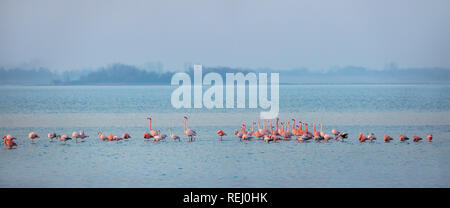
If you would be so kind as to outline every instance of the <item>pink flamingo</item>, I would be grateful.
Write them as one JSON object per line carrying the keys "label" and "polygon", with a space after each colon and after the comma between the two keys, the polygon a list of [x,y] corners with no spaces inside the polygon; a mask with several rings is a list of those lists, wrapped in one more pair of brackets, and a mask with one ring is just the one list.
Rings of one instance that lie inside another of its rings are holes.
{"label": "pink flamingo", "polygon": [[149,123],[150,133],[153,137],[157,135],[159,133],[155,130],[152,130],[151,126],[152,122],[152,118],[151,117],[147,117],[147,118],[149,121]]}
{"label": "pink flamingo", "polygon": [[370,132],[372,133],[369,133],[369,135],[367,137],[368,140],[372,142],[372,141],[376,140],[376,138],[374,134],[375,133]]}
{"label": "pink flamingo", "polygon": [[410,139],[408,137],[404,135],[400,135],[399,138],[399,140],[403,142],[404,141],[406,141]]}
{"label": "pink flamingo", "polygon": [[128,139],[133,138],[129,135],[131,134],[125,133],[122,135],[123,140],[124,139]]}
{"label": "pink flamingo", "polygon": [[85,134],[83,130],[80,130],[78,135],[80,139],[81,138],[83,140],[88,137],[89,137],[89,136]]}
{"label": "pink flamingo", "polygon": [[418,136],[413,136],[413,142],[420,142],[418,141],[422,140],[422,138]]}
{"label": "pink flamingo", "polygon": [[258,130],[253,133],[253,135],[259,139],[264,136],[263,129],[260,128],[260,120],[258,117]]}
{"label": "pink flamingo", "polygon": [[184,116],[185,120],[183,120],[184,124],[184,133],[187,137],[188,135],[189,141],[193,141],[193,138],[197,135],[195,131],[189,128],[188,129],[187,123],[188,117],[185,116],[185,118]]}
{"label": "pink flamingo", "polygon": [[294,136],[298,136],[298,131],[295,127],[295,119],[292,119],[293,123],[291,131]]}
{"label": "pink flamingo", "polygon": [[361,132],[358,138],[358,140],[362,143],[366,141],[367,139],[366,135],[365,137]]}
{"label": "pink flamingo", "polygon": [[180,137],[176,135],[175,136],[172,132],[172,127],[169,127],[170,135],[169,135],[171,139],[175,140],[179,140],[180,142]]}
{"label": "pink flamingo", "polygon": [[222,137],[224,136],[228,136],[227,135],[223,130],[219,129],[217,132],[217,133],[220,137],[221,142],[222,141]]}
{"label": "pink flamingo", "polygon": [[107,136],[103,135],[101,131],[98,131],[98,135],[99,139],[103,141],[108,140]]}
{"label": "pink flamingo", "polygon": [[59,138],[59,140],[62,141],[64,141],[65,144],[67,140],[71,140],[73,138],[71,138],[66,135],[59,136],[58,134]]}
{"label": "pink flamingo", "polygon": [[427,138],[428,142],[431,142],[433,138],[431,134],[430,134],[426,136],[428,137]]}
{"label": "pink flamingo", "polygon": [[56,133],[54,132],[48,134],[48,138],[49,138],[52,143],[53,141],[53,139],[58,137]]}
{"label": "pink flamingo", "polygon": [[73,132],[72,134],[72,138],[76,138],[75,139],[77,143],[77,138],[80,138],[80,134],[79,136],[78,132]]}
{"label": "pink flamingo", "polygon": [[313,121],[313,126],[314,140],[319,141],[323,139],[323,137],[321,136],[319,131],[316,131],[316,126],[314,122]]}
{"label": "pink flamingo", "polygon": [[36,133],[32,132],[30,132],[28,136],[31,140],[32,138],[32,143],[34,143],[34,139],[40,138]]}
{"label": "pink flamingo", "polygon": [[[12,140],[14,140],[17,138],[11,136],[11,137],[8,138],[7,136],[3,136],[3,140],[4,138],[3,142],[5,145],[6,146],[10,149],[11,149],[16,146],[18,145]],[[9,134],[8,136],[10,136]]]}
{"label": "pink flamingo", "polygon": [[387,135],[384,136],[384,140],[387,144],[388,143],[392,140],[393,140],[393,138]]}

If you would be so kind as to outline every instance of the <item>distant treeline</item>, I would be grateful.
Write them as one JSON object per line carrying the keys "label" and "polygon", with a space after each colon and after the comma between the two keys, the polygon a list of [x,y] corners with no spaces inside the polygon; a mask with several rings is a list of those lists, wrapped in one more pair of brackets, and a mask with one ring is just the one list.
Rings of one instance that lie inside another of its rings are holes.
{"label": "distant treeline", "polygon": [[[53,72],[46,68],[42,68],[27,70],[18,68],[8,69],[0,68],[0,84],[3,85],[169,85],[174,72],[145,70],[135,66],[122,64],[114,64],[109,66],[100,68],[95,70],[75,70],[60,72]],[[328,83],[332,84],[339,83],[432,83],[450,83],[450,69],[438,68],[389,69],[381,70],[371,70],[361,67],[347,67],[332,69],[325,72],[312,71],[305,69],[280,70],[264,69],[256,69],[258,70],[224,67],[207,67],[203,66],[203,74],[214,72],[221,74],[224,79],[226,73],[235,73],[240,72],[244,73],[253,72],[280,72],[280,83],[292,84],[297,83]],[[190,68],[185,71],[192,75],[194,70]]]}

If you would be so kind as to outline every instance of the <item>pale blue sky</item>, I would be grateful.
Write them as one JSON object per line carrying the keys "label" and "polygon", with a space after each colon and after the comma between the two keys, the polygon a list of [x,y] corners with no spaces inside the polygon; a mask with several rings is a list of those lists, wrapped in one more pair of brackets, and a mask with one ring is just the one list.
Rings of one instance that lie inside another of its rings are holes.
{"label": "pale blue sky", "polygon": [[66,1],[56,0],[0,0],[0,67],[27,66],[42,66],[57,70],[84,68],[93,68],[118,62],[141,66],[151,62],[161,62],[166,69],[183,69],[187,63],[199,63],[210,66],[224,66],[253,68],[266,67],[281,69],[304,67],[321,70],[333,67],[352,65],[376,69],[382,68],[390,62],[395,62],[401,67],[450,67],[450,0],[319,0],[297,1],[234,0],[223,1],[205,0],[182,1],[164,0],[143,1],[83,0]]}

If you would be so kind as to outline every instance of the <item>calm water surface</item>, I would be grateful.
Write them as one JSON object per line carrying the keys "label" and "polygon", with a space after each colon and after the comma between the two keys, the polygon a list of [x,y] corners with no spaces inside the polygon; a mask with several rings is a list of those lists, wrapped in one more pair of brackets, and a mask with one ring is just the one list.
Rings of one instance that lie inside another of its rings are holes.
{"label": "calm water surface", "polygon": [[[258,140],[242,142],[230,135],[220,142],[215,132],[219,127],[230,134],[243,123],[251,123],[262,109],[174,109],[169,102],[173,88],[164,86],[116,86],[112,87],[84,86],[52,87],[0,87],[0,131],[2,135],[11,134],[17,137],[18,149],[8,150],[3,145],[0,154],[0,174],[7,177],[0,177],[0,187],[450,187],[450,85],[298,85],[280,87],[280,119],[287,121],[292,118],[308,122],[323,122],[326,131],[336,128],[350,132],[350,138],[347,142],[301,143],[290,141],[267,144]],[[183,135],[181,119],[186,114],[190,115],[191,127],[199,133],[198,140],[190,143],[182,136],[182,142],[167,141],[156,143],[144,141],[142,135],[148,128],[147,114],[154,117],[153,127],[167,133],[167,126],[173,126],[176,135]],[[66,134],[83,129],[90,137],[84,142],[51,142],[45,137],[49,131]],[[425,136],[431,132],[435,139],[432,143],[394,142],[386,144],[380,140],[386,133],[396,138],[401,134]],[[112,142],[102,142],[95,136],[98,130],[114,134],[130,133],[133,138],[128,141]],[[380,138],[375,142],[361,144],[355,140],[359,132],[373,132]],[[33,145],[27,136],[33,130],[41,136]]]}

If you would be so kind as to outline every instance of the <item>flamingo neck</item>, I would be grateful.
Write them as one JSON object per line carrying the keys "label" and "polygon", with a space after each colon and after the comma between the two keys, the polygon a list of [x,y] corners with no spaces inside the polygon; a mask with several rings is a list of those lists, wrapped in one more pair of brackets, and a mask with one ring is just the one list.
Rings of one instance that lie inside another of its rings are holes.
{"label": "flamingo neck", "polygon": [[293,120],[292,130],[293,129],[295,129],[295,120]]}

